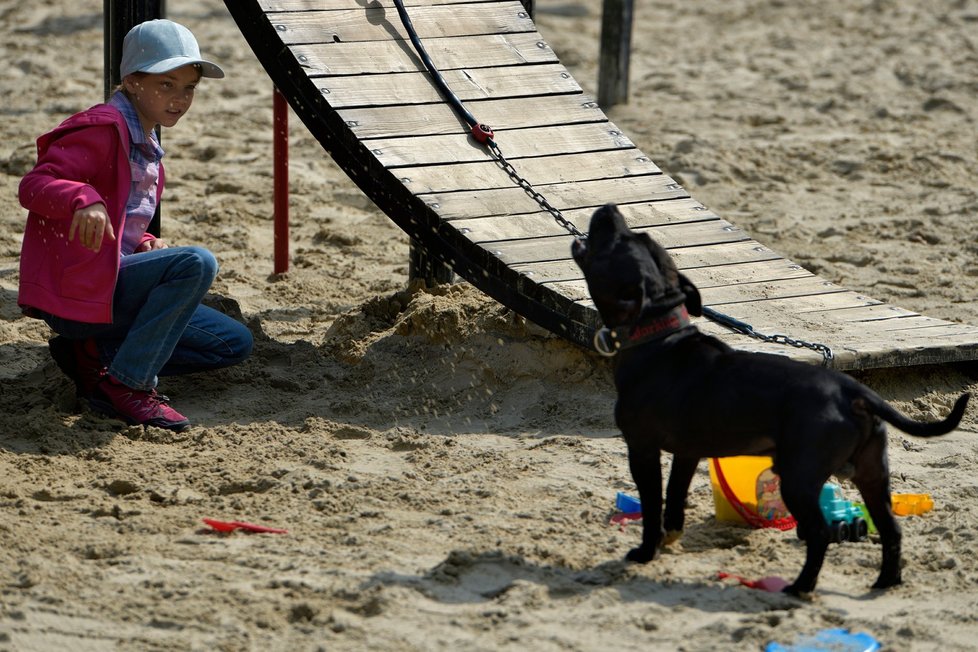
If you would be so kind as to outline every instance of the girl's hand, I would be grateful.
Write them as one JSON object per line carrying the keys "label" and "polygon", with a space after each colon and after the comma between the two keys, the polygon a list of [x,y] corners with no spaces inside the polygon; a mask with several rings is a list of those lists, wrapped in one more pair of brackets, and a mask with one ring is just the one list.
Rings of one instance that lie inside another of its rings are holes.
{"label": "girl's hand", "polygon": [[113,241],[116,239],[105,205],[101,203],[97,203],[79,209],[74,212],[68,235],[69,242],[74,240],[77,233],[79,244],[97,253],[101,247],[104,236]]}
{"label": "girl's hand", "polygon": [[137,253],[153,251],[154,250],[168,248],[168,244],[162,239],[156,238],[154,239],[145,241],[135,250]]}

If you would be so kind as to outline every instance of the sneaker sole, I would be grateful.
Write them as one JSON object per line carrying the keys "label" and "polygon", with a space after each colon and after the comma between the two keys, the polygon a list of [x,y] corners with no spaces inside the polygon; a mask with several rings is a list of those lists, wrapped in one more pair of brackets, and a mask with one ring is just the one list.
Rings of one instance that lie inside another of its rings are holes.
{"label": "sneaker sole", "polygon": [[177,432],[181,432],[191,426],[190,420],[185,420],[177,422],[170,421],[163,419],[152,419],[144,422],[140,422],[120,413],[108,402],[93,397],[88,399],[89,404],[93,411],[102,415],[120,420],[130,425],[134,425],[151,426],[166,429]]}

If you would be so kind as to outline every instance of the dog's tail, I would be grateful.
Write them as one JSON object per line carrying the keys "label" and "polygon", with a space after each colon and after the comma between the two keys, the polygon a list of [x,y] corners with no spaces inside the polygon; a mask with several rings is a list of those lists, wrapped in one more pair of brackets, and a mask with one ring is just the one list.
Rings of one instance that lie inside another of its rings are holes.
{"label": "dog's tail", "polygon": [[884,420],[907,434],[922,437],[932,437],[946,434],[957,428],[963,416],[971,393],[964,393],[958,398],[949,415],[944,420],[933,422],[922,422],[911,419],[902,414],[878,396],[874,396],[869,400],[872,412]]}

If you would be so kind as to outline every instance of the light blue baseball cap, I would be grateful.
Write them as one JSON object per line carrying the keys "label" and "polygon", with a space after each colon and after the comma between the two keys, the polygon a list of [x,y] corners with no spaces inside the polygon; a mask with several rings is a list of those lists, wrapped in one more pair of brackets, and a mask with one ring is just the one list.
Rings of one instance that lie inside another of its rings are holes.
{"label": "light blue baseball cap", "polygon": [[217,65],[201,58],[198,44],[191,31],[182,25],[166,19],[157,19],[141,23],[133,27],[124,38],[122,58],[120,68],[120,77],[124,78],[131,73],[140,72],[157,74],[167,72],[188,64],[196,64],[200,66],[203,77],[216,78],[223,78],[226,73]]}

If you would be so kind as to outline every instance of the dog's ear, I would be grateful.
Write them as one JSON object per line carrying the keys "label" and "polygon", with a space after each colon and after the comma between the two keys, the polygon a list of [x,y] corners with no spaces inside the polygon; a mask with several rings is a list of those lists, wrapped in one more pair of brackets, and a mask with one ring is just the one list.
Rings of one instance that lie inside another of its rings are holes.
{"label": "dog's ear", "polygon": [[643,239],[664,278],[669,289],[676,288],[685,295],[684,303],[690,315],[702,316],[702,302],[700,294],[695,285],[683,274],[679,272],[672,258],[664,248],[653,240],[647,233],[642,233]]}
{"label": "dog's ear", "polygon": [[700,294],[695,285],[682,273],[678,273],[680,289],[685,294],[685,305],[688,313],[694,316],[702,316],[702,302]]}
{"label": "dog's ear", "polygon": [[661,274],[667,290],[670,290],[678,285],[678,278],[679,274],[674,262],[669,254],[661,245],[654,241],[648,233],[643,232],[637,234],[648,250]]}

